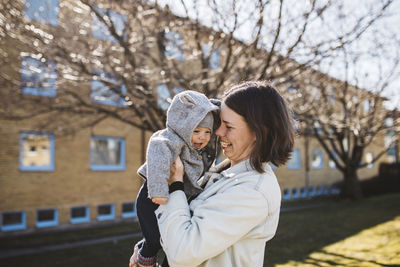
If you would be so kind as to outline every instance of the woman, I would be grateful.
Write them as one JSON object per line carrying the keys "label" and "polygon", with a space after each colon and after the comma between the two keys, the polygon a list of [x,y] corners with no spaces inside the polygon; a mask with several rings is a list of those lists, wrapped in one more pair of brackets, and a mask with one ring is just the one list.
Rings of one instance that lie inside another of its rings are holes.
{"label": "woman", "polygon": [[[270,162],[277,166],[284,164],[289,159],[294,143],[294,130],[291,116],[283,99],[273,87],[262,82],[246,82],[231,88],[223,94],[221,109],[221,125],[216,132],[220,139],[220,144],[227,159],[204,176],[204,191],[188,204],[183,190],[183,167],[178,157],[175,169],[171,175],[170,196],[168,203],[159,207],[156,211],[161,237],[161,242],[170,266],[186,267],[199,266],[245,266],[263,266],[265,243],[273,237],[277,228],[280,210],[281,194],[277,180],[268,163]],[[130,266],[135,266],[135,255],[132,256]]]}

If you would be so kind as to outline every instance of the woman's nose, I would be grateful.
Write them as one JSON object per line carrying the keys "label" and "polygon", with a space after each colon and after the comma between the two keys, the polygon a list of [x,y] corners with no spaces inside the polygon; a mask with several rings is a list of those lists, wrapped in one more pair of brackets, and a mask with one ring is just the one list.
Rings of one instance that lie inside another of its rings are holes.
{"label": "woman's nose", "polygon": [[221,124],[217,130],[216,130],[215,134],[218,136],[223,136],[223,133],[222,126]]}

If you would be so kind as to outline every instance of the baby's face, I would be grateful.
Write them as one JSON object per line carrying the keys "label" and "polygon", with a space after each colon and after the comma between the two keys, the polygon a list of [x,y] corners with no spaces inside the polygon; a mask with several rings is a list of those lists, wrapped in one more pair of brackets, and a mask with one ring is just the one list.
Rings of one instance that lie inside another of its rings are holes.
{"label": "baby's face", "polygon": [[198,150],[202,149],[203,148],[207,145],[210,140],[211,135],[211,131],[209,128],[201,127],[196,127],[193,132],[191,140],[192,145]]}

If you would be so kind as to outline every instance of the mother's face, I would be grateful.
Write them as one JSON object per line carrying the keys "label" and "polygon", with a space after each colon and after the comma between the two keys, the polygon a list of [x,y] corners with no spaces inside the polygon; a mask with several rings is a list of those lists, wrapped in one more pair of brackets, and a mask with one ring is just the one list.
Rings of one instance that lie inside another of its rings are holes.
{"label": "mother's face", "polygon": [[220,142],[225,156],[231,160],[231,164],[234,165],[239,162],[248,158],[254,146],[256,138],[255,133],[251,130],[243,117],[235,112],[223,103],[221,107],[220,118],[221,116],[221,126],[217,129],[216,133],[220,138]]}

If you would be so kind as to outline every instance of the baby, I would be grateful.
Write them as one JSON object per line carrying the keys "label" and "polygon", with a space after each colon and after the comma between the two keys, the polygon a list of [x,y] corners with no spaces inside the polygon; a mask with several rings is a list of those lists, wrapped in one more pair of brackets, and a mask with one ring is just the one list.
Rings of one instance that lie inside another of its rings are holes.
{"label": "baby", "polygon": [[140,191],[136,200],[138,218],[144,238],[139,244],[138,266],[156,266],[156,255],[161,246],[157,220],[154,213],[159,204],[165,204],[168,199],[169,189],[168,182],[171,167],[178,155],[183,163],[185,172],[184,179],[184,191],[188,199],[197,195],[202,189],[198,183],[199,178],[209,169],[215,159],[216,151],[216,138],[213,132],[217,125],[214,122],[214,118],[218,118],[217,113],[219,109],[216,101],[211,101],[203,94],[193,91],[183,91],[175,96],[167,112],[166,128],[154,133],[149,140],[146,157],[146,161],[138,170],[138,174],[146,180]]}

